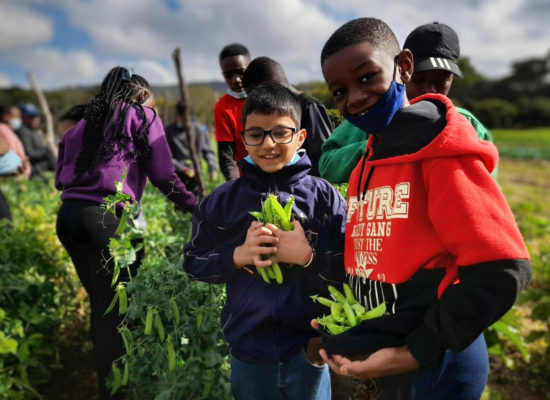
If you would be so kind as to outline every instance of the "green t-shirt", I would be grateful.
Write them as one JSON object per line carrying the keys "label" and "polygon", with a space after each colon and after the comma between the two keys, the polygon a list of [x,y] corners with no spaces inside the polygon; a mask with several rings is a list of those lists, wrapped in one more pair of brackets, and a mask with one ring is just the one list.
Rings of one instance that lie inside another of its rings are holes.
{"label": "green t-shirt", "polygon": [[[319,168],[320,176],[325,179],[334,184],[347,183],[353,170],[365,152],[368,136],[368,134],[355,126],[344,119],[344,120],[332,133],[322,146],[322,154],[319,163]],[[462,108],[456,107],[458,112],[470,121],[480,139],[493,142],[491,134],[472,113]],[[496,181],[498,167],[491,174]]]}

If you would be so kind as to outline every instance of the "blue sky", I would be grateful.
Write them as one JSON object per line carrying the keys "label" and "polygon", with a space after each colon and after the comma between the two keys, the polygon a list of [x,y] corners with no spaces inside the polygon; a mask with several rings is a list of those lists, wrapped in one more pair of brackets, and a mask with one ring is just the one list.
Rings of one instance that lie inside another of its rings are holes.
{"label": "blue sky", "polygon": [[462,55],[468,56],[476,69],[488,78],[502,77],[508,73],[512,62],[531,57],[540,57],[550,52],[550,0],[465,0],[461,1],[403,0],[194,0],[0,0],[0,87],[28,86],[26,74],[32,70],[40,86],[48,89],[98,83],[113,65],[130,66],[154,84],[172,84],[177,82],[170,54],[176,46],[181,48],[184,71],[188,82],[221,80],[217,59],[218,52],[226,44],[236,41],[246,45],[254,56],[270,56],[281,63],[292,83],[322,79],[319,62],[320,49],[331,33],[343,23],[355,17],[372,16],[386,21],[395,32],[401,44],[410,31],[421,24],[437,21],[448,24],[456,30],[460,38]]}

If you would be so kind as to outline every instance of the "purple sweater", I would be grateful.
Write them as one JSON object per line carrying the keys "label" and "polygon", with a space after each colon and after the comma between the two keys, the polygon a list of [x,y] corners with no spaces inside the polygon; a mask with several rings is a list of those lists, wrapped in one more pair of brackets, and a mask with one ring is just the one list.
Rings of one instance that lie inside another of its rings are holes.
{"label": "purple sweater", "polygon": [[[151,149],[151,155],[147,163],[127,162],[128,156],[134,149],[132,142],[127,148],[122,149],[109,161],[100,163],[91,171],[86,172],[76,180],[74,172],[75,163],[81,149],[84,130],[87,122],[82,120],[64,134],[63,138],[59,144],[59,151],[55,182],[56,188],[62,191],[61,200],[74,199],[88,200],[104,203],[103,198],[116,192],[115,187],[115,181],[119,181],[126,166],[127,174],[123,187],[123,192],[130,195],[133,200],[140,201],[144,191],[147,179],[183,211],[192,211],[196,202],[195,197],[185,186],[176,175],[172,162],[172,158],[160,118],[156,117],[152,109],[144,108],[148,123],[152,122],[149,131],[149,142]],[[130,108],[127,119],[126,130],[130,135],[137,130],[142,123],[134,108]]]}

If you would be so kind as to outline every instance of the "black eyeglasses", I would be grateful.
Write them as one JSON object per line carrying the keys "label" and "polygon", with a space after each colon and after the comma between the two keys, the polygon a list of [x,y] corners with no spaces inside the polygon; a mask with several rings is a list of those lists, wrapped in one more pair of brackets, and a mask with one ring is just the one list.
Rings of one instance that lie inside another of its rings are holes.
{"label": "black eyeglasses", "polygon": [[248,129],[241,131],[242,138],[245,144],[251,146],[259,146],[264,142],[266,135],[270,135],[271,139],[278,144],[286,144],[290,143],[293,139],[294,134],[299,130],[296,128],[287,127],[281,126],[283,127],[276,127],[269,130],[265,130],[260,128],[254,128]]}

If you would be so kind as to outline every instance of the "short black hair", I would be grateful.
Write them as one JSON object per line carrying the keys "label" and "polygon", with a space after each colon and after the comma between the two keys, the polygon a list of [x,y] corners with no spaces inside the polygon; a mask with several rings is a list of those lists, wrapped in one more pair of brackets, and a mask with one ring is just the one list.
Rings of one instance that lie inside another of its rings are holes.
{"label": "short black hair", "polygon": [[219,59],[220,61],[226,58],[237,56],[244,56],[250,58],[250,54],[248,49],[243,45],[239,43],[233,43],[225,46],[221,51],[219,55]]}
{"label": "short black hair", "polygon": [[257,86],[264,82],[275,82],[288,87],[289,83],[283,68],[278,62],[266,56],[258,57],[251,61],[244,74],[242,80],[242,84],[245,91],[250,92]]}
{"label": "short black hair", "polygon": [[70,121],[77,122],[83,119],[86,108],[86,104],[80,104],[72,107],[64,113],[59,117],[59,121]]}
{"label": "short black hair", "polygon": [[296,95],[291,92],[288,88],[280,84],[273,82],[265,82],[256,87],[248,96],[244,104],[242,112],[243,125],[246,125],[246,119],[249,114],[256,113],[263,115],[270,115],[276,113],[282,116],[287,116],[293,119],[297,128],[300,128],[301,114],[301,105],[299,100]]}
{"label": "short black hair", "polygon": [[328,57],[346,47],[366,42],[372,43],[376,47],[393,56],[397,56],[401,50],[396,36],[386,23],[378,19],[365,17],[352,20],[346,23],[336,30],[329,38],[322,49],[321,56],[321,66]]}

